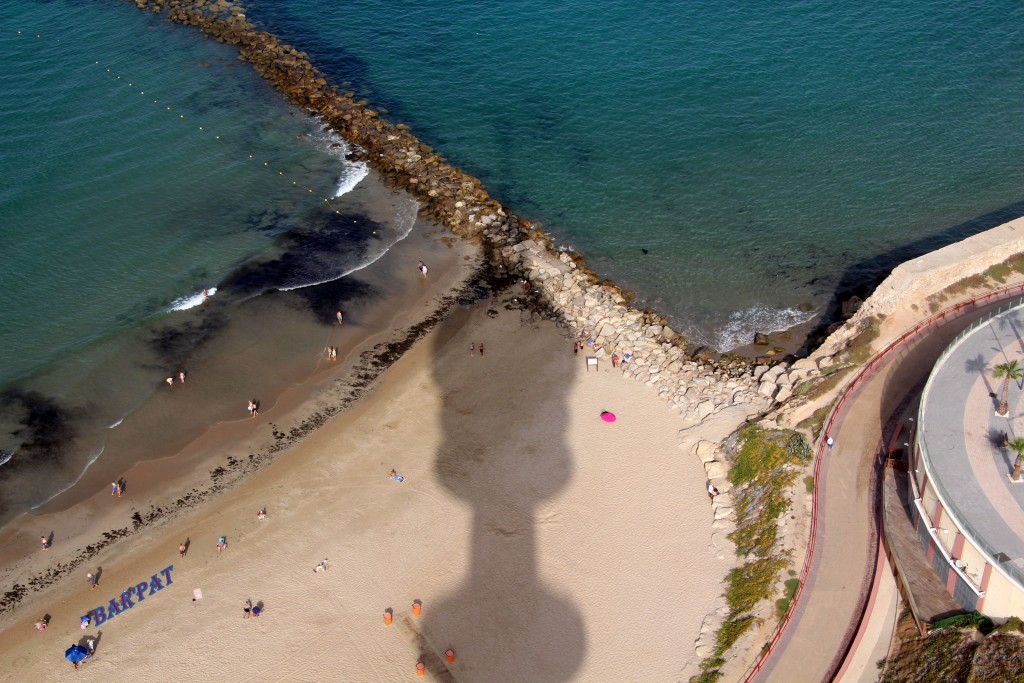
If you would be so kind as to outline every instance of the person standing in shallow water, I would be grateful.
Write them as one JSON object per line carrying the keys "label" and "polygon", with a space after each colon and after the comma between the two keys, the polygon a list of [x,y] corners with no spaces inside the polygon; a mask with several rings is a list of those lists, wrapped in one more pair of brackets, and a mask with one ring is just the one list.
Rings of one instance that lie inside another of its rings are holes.
{"label": "person standing in shallow water", "polygon": [[343,325],[343,315],[342,313],[339,309],[336,313],[336,318],[339,325]]}

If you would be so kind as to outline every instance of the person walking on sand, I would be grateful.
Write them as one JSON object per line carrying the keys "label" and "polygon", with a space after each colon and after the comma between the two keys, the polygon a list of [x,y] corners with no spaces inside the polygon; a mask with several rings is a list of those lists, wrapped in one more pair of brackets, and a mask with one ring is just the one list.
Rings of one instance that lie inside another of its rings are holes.
{"label": "person walking on sand", "polygon": [[118,482],[114,481],[116,482],[111,482],[111,495],[113,496],[118,494],[118,489],[119,487]]}
{"label": "person walking on sand", "polygon": [[342,313],[339,309],[336,313],[336,318],[339,325],[343,325],[343,315]]}
{"label": "person walking on sand", "polygon": [[187,548],[186,544],[183,542],[179,544],[179,549],[178,547],[180,558],[185,558],[187,554]]}
{"label": "person walking on sand", "polygon": [[48,617],[44,617],[34,623],[34,626],[37,631],[41,633],[47,628],[48,624]]}
{"label": "person walking on sand", "polygon": [[123,486],[121,482],[119,481],[117,482],[116,483],[116,493],[118,498],[122,497],[123,490]]}
{"label": "person walking on sand", "polygon": [[482,342],[480,343],[479,344],[479,352],[482,357],[484,354],[484,343]]}
{"label": "person walking on sand", "polygon": [[254,419],[258,413],[258,408],[255,399],[248,400],[248,410]]}
{"label": "person walking on sand", "polygon": [[243,605],[243,618],[246,619],[250,618],[252,609],[252,604],[251,599],[247,599]]}
{"label": "person walking on sand", "polygon": [[226,537],[219,537],[217,544],[216,543],[217,554],[220,555],[223,550],[227,547]]}
{"label": "person walking on sand", "polygon": [[46,550],[49,549],[49,542],[46,536],[41,536],[40,539],[42,550]]}
{"label": "person walking on sand", "polygon": [[91,573],[87,573],[87,581],[90,586],[90,590],[97,589],[98,581],[95,575]]}
{"label": "person walking on sand", "polygon": [[88,638],[86,642],[87,656],[91,657],[95,654],[96,638]]}
{"label": "person walking on sand", "polygon": [[421,259],[418,263],[418,268],[422,276],[426,277],[428,273],[428,268],[424,262]]}
{"label": "person walking on sand", "polygon": [[185,382],[186,374],[183,370],[178,373],[178,376],[180,383],[184,384]]}

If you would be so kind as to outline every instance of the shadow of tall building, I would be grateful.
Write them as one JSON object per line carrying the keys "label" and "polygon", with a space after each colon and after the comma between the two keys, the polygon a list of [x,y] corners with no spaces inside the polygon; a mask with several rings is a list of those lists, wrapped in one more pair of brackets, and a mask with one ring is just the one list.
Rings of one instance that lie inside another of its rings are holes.
{"label": "shadow of tall building", "polygon": [[[434,648],[454,647],[459,653],[458,676],[459,680],[555,682],[571,680],[580,667],[586,647],[586,636],[581,613],[570,600],[545,582],[539,561],[538,531],[546,521],[545,503],[552,500],[568,484],[573,472],[572,454],[564,436],[568,413],[564,388],[577,368],[567,347],[566,356],[550,354],[554,330],[539,330],[525,341],[498,338],[477,340],[465,339],[458,322],[450,322],[448,332],[435,335],[435,379],[445,398],[442,411],[444,440],[434,460],[439,481],[472,508],[468,574],[457,588],[425,611],[424,635]],[[499,310],[505,324],[519,312],[503,310],[491,299],[491,310]],[[486,344],[485,356],[478,353],[481,340]],[[478,303],[473,315],[483,315]]]}

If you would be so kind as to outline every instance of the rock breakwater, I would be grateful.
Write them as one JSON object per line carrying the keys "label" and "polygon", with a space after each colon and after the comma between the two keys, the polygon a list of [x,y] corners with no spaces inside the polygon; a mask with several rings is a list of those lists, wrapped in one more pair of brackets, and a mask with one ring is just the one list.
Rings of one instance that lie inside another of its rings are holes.
{"label": "rock breakwater", "polygon": [[751,415],[767,410],[778,391],[777,385],[758,381],[747,362],[740,359],[723,360],[693,357],[687,353],[685,339],[673,331],[663,315],[629,307],[630,296],[615,284],[598,278],[578,255],[554,248],[551,236],[538,225],[513,214],[488,194],[477,179],[458,169],[412,135],[404,125],[387,122],[363,100],[356,100],[353,93],[338,91],[311,62],[308,55],[253,25],[240,4],[226,0],[132,0],[137,7],[162,14],[174,22],[198,27],[215,40],[236,46],[241,58],[296,105],[318,118],[355,147],[354,157],[365,161],[393,185],[406,190],[421,202],[423,212],[461,237],[481,244],[492,266],[531,283],[531,293],[581,339],[590,339],[597,358],[616,355],[625,360],[622,371],[637,380],[656,387],[660,396],[694,424],[725,408],[740,404],[749,406]]}

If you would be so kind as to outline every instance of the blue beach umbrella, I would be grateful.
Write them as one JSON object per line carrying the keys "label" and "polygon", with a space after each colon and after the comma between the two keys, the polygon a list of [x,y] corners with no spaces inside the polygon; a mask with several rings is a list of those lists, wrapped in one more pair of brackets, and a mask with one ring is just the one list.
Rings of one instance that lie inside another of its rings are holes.
{"label": "blue beach umbrella", "polygon": [[65,655],[67,660],[74,664],[79,663],[88,657],[88,652],[85,647],[78,645],[73,645],[66,650]]}

